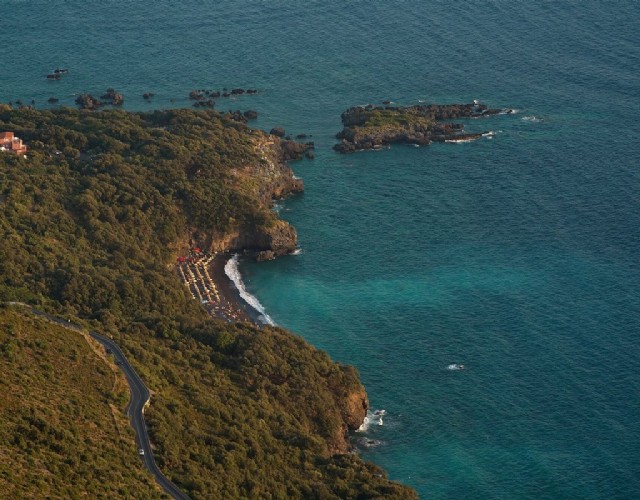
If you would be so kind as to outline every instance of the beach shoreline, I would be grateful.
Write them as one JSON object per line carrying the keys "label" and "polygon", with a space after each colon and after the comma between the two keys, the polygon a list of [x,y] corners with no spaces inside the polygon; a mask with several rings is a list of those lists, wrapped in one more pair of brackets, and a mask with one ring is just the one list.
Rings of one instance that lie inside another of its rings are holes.
{"label": "beach shoreline", "polygon": [[[265,314],[243,298],[241,290],[227,273],[227,265],[236,255],[229,252],[223,252],[211,254],[202,251],[198,248],[193,248],[187,256],[179,257],[176,267],[177,273],[193,299],[198,301],[202,306],[212,317],[230,322],[244,322],[260,327],[266,324],[271,324]],[[239,286],[242,287],[241,278],[238,273]]]}
{"label": "beach shoreline", "polygon": [[[209,265],[209,270],[211,277],[218,289],[220,298],[221,305],[226,305],[228,309],[235,312],[237,318],[221,318],[222,319],[229,319],[242,322],[249,322],[256,326],[261,327],[267,324],[261,320],[262,314],[242,298],[240,292],[233,281],[226,273],[225,268],[229,260],[233,259],[233,254],[228,252],[217,253]],[[210,312],[212,316],[220,318],[220,315],[215,310]]]}

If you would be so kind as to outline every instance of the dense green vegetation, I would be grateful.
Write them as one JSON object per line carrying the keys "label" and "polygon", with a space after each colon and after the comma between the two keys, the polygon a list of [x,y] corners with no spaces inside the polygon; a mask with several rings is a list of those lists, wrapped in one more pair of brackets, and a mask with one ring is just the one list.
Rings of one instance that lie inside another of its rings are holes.
{"label": "dense green vegetation", "polygon": [[[0,108],[0,130],[12,130],[31,147],[27,158],[0,154],[0,300],[21,300],[63,316],[74,318],[115,337],[153,393],[147,418],[159,463],[165,474],[194,498],[289,497],[336,498],[413,497],[412,490],[388,481],[380,470],[352,455],[334,455],[345,450],[345,430],[350,418],[350,401],[365,397],[354,369],[336,364],[296,336],[277,328],[259,329],[212,320],[185,292],[172,268],[176,253],[193,241],[205,241],[233,230],[248,231],[273,225],[277,221],[265,202],[259,178],[246,172],[260,172],[264,162],[254,146],[264,135],[213,111],[180,110],[139,114],[116,111],[93,112],[69,110],[43,112]],[[71,431],[75,423],[60,420],[59,432]],[[46,393],[46,379],[33,384]],[[6,453],[20,453],[17,444]]]}
{"label": "dense green vegetation", "polygon": [[163,495],[137,458],[133,431],[123,414],[129,394],[124,378],[111,362],[100,356],[98,346],[93,351],[85,337],[11,309],[0,308],[0,414],[0,490],[3,498],[35,498],[62,497],[67,498],[129,496],[137,498],[159,498]]}
{"label": "dense green vegetation", "polygon": [[432,117],[396,109],[382,109],[376,108],[369,113],[366,120],[362,125],[363,127],[374,128],[399,127],[419,126],[427,128],[436,122]]}

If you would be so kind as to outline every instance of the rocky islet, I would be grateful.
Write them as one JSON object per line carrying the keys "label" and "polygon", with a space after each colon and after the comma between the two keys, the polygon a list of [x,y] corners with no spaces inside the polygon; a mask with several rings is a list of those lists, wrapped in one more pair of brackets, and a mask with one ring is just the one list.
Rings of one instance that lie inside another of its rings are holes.
{"label": "rocky islet", "polygon": [[448,122],[447,120],[477,118],[512,112],[511,110],[493,109],[475,101],[467,104],[423,104],[405,107],[391,106],[378,107],[372,105],[352,107],[340,114],[344,129],[335,136],[341,141],[332,148],[339,153],[350,153],[363,150],[373,150],[397,143],[421,146],[436,142],[461,142],[480,138],[483,133],[464,133],[464,124]]}

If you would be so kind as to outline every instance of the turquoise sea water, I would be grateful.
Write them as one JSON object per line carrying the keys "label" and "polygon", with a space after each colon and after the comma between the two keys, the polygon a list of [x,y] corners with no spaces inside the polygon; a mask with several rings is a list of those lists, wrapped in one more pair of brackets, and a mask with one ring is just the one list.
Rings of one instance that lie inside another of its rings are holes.
{"label": "turquoise sea water", "polygon": [[[187,94],[192,88],[256,87],[261,94],[218,103],[220,109],[257,109],[259,127],[285,126],[289,132],[313,134],[317,159],[293,165],[306,184],[306,194],[284,202],[280,214],[297,227],[303,254],[264,264],[241,266],[248,286],[278,324],[294,330],[341,362],[357,365],[374,409],[385,409],[384,426],[374,425],[355,439],[376,441],[360,453],[384,467],[393,478],[415,487],[423,498],[634,498],[640,496],[640,215],[640,145],[640,15],[634,1],[350,1],[342,2],[246,1],[15,1],[1,0],[0,42],[12,52],[3,59],[0,101],[35,99],[40,108],[52,94],[71,106],[74,92],[100,92],[111,85],[124,93],[129,110],[188,105]],[[468,122],[469,130],[493,130],[497,135],[469,144],[445,144],[339,156],[331,151],[341,112],[349,106],[390,99],[398,103],[471,101],[475,97],[494,107],[518,108],[518,113]],[[70,74],[59,82],[46,82],[43,75],[55,67],[70,67]],[[141,94],[155,91],[154,104],[144,103]],[[466,371],[447,370],[451,363],[464,363]]]}

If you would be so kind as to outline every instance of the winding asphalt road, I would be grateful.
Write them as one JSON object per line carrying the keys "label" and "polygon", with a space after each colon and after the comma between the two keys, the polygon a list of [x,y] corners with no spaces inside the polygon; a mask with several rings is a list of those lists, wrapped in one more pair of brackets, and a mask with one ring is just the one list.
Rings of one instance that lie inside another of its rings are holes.
{"label": "winding asphalt road", "polygon": [[[128,361],[118,345],[111,339],[96,332],[90,332],[91,336],[113,354],[117,363],[124,373],[131,392],[131,400],[127,410],[127,414],[136,433],[138,448],[144,451],[142,458],[146,467],[152,474],[157,482],[169,495],[178,500],[189,500],[188,496],[181,491],[177,486],[164,476],[158,467],[154,459],[143,412],[150,398],[149,391]],[[15,302],[8,302],[7,305],[15,305],[26,306],[36,315],[71,330],[78,332],[85,331],[81,327],[61,318],[39,311],[26,304]]]}
{"label": "winding asphalt road", "polygon": [[175,499],[184,500],[190,499],[177,486],[164,476],[158,467],[154,459],[143,413],[145,407],[149,401],[150,397],[149,391],[133,368],[129,363],[117,344],[110,339],[95,332],[90,332],[91,336],[112,352],[121,369],[124,373],[131,391],[131,400],[127,410],[131,423],[136,433],[139,448],[145,452],[142,457],[146,467],[154,476],[158,484],[170,495]]}

